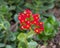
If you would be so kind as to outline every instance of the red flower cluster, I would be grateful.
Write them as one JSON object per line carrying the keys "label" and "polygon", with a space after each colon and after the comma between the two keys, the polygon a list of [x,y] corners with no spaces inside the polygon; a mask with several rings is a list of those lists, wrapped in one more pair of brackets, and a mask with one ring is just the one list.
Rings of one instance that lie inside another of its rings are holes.
{"label": "red flower cluster", "polygon": [[18,19],[20,22],[21,27],[19,28],[23,29],[28,30],[31,28],[31,24],[32,25],[36,26],[34,28],[35,33],[39,34],[41,32],[44,30],[43,24],[44,23],[39,21],[40,17],[39,19],[39,14],[32,14],[32,12],[28,9],[26,9],[23,13],[19,13]]}

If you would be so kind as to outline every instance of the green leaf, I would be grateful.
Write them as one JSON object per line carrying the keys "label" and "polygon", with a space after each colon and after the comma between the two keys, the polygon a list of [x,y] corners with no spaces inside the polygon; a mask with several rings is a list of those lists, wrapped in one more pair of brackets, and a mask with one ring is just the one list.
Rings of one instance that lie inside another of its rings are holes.
{"label": "green leaf", "polygon": [[5,36],[3,32],[0,32],[0,39],[1,39]]}
{"label": "green leaf", "polygon": [[25,6],[26,7],[32,9],[33,9],[32,5],[30,3],[26,3]]}
{"label": "green leaf", "polygon": [[25,41],[20,41],[18,45],[18,48],[27,48],[27,42]]}
{"label": "green leaf", "polygon": [[0,32],[2,28],[0,25]]}
{"label": "green leaf", "polygon": [[33,34],[34,36],[34,32],[31,28],[30,32],[27,33],[27,37],[30,38],[32,38]]}
{"label": "green leaf", "polygon": [[48,39],[47,35],[46,37],[45,35],[42,39],[42,40],[47,41]]}
{"label": "green leaf", "polygon": [[58,23],[60,28],[60,21]]}
{"label": "green leaf", "polygon": [[4,17],[1,13],[0,15],[0,22],[1,24],[4,20]]}
{"label": "green leaf", "polygon": [[41,8],[39,9],[43,11],[44,10],[52,9],[54,7],[54,3],[44,2],[43,4],[42,2],[42,6],[41,4],[39,8]]}
{"label": "green leaf", "polygon": [[10,29],[10,25],[8,21],[3,21],[3,23],[2,23],[6,29],[7,30],[8,29],[9,30]]}
{"label": "green leaf", "polygon": [[55,23],[56,19],[54,16],[50,16],[48,19],[48,20],[53,26],[56,22]]}
{"label": "green leaf", "polygon": [[24,41],[27,37],[28,36],[24,33],[20,33],[17,37],[18,40]]}
{"label": "green leaf", "polygon": [[14,16],[14,19],[17,23],[18,19],[18,15],[16,13]]}
{"label": "green leaf", "polygon": [[6,48],[14,48],[10,45],[6,45]]}
{"label": "green leaf", "polygon": [[28,48],[36,48],[37,44],[35,41],[30,41],[28,44]]}
{"label": "green leaf", "polygon": [[2,14],[6,14],[8,11],[8,6],[6,5],[1,5],[0,7],[0,11]]}
{"label": "green leaf", "polygon": [[9,10],[15,10],[17,8],[14,6],[10,6]]}
{"label": "green leaf", "polygon": [[53,27],[50,23],[46,22],[48,23],[45,23],[44,27],[44,31],[45,35],[49,35],[52,34],[53,28]]}
{"label": "green leaf", "polygon": [[0,43],[0,48],[5,47],[5,44],[4,43]]}
{"label": "green leaf", "polygon": [[16,35],[12,32],[11,31],[8,35],[8,40],[11,41],[15,41],[16,39]]}

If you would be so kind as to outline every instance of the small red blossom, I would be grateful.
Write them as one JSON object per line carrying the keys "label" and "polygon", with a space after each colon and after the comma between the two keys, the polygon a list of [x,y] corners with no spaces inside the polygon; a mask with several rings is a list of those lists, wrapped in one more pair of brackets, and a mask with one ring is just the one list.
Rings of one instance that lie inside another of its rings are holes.
{"label": "small red blossom", "polygon": [[27,24],[31,24],[31,23],[28,19],[25,23]]}
{"label": "small red blossom", "polygon": [[20,23],[24,23],[26,19],[24,17],[20,16],[18,18],[20,21]]}
{"label": "small red blossom", "polygon": [[23,12],[26,14],[31,14],[32,13],[31,10],[27,9]]}
{"label": "small red blossom", "polygon": [[30,14],[26,13],[28,14],[25,14],[25,16],[26,18],[30,18]]}
{"label": "small red blossom", "polygon": [[39,25],[39,21],[35,20],[34,19],[32,23],[35,25]]}
{"label": "small red blossom", "polygon": [[27,24],[25,27],[26,30],[29,30],[30,28],[30,24]]}
{"label": "small red blossom", "polygon": [[25,29],[25,26],[23,25],[19,28],[23,30]]}
{"label": "small red blossom", "polygon": [[43,22],[39,22],[39,26],[42,27],[43,27]]}
{"label": "small red blossom", "polygon": [[44,27],[42,27],[41,26],[40,31],[44,31]]}
{"label": "small red blossom", "polygon": [[33,14],[34,21],[35,20],[39,20],[39,14]]}
{"label": "small red blossom", "polygon": [[40,34],[40,29],[38,28],[36,28],[34,29],[35,33]]}

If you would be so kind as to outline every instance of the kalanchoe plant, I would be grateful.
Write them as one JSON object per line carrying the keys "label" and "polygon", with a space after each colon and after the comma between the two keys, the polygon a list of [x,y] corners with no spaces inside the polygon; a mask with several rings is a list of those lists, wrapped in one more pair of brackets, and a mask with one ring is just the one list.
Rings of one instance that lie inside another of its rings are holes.
{"label": "kalanchoe plant", "polygon": [[[23,30],[29,30],[31,32],[24,33],[20,33],[17,38],[21,43],[22,40],[21,39],[25,38],[24,39],[23,42],[27,43],[27,46],[31,41],[31,40],[35,41],[32,39],[34,34],[35,37],[36,38],[34,38],[36,42],[37,40],[40,41],[42,40],[44,45],[44,43],[47,43],[45,42],[51,39],[55,36],[58,29],[59,24],[58,23],[58,22],[54,16],[53,15],[49,16],[46,18],[42,17],[42,21],[39,14],[33,14],[31,10],[27,9],[25,10],[24,11],[24,12],[18,14],[18,18],[20,25],[20,29]],[[18,48],[22,45],[17,44],[19,45]],[[55,24],[55,22],[56,22],[56,23]],[[24,35],[24,36],[23,37],[23,35]],[[21,37],[22,35],[22,38]],[[27,39],[28,39],[28,40],[27,41]],[[28,42],[25,42],[26,41]],[[35,46],[36,46],[36,45],[35,44]]]}
{"label": "kalanchoe plant", "polygon": [[[33,35],[37,34],[37,35],[41,33],[44,31],[44,25],[43,24],[45,23],[41,22],[40,15],[39,14],[33,14],[31,10],[28,9],[24,10],[24,12],[18,14],[18,19],[20,24],[20,30],[29,30],[29,32],[26,33],[20,33],[17,38],[19,40],[19,43],[18,43],[18,48],[22,47],[23,48],[23,45],[20,44],[25,44],[26,46],[25,46],[26,48],[30,48],[30,46],[32,46],[32,48],[36,48],[37,45],[37,42],[36,42],[32,39],[33,38]],[[20,43],[23,42],[23,43]],[[33,44],[31,45],[31,44]],[[32,45],[33,45],[33,46]]]}
{"label": "kalanchoe plant", "polygon": [[19,28],[26,30],[30,30],[30,27],[32,30],[32,26],[34,26],[33,30],[38,34],[42,32],[44,29],[43,24],[44,23],[40,21],[39,14],[34,14],[28,9],[26,9],[23,13],[19,13],[19,14],[18,18],[20,22],[20,26],[22,27]]}
{"label": "kalanchoe plant", "polygon": [[[16,0],[18,1],[14,0],[0,0],[0,48],[36,48],[37,44],[38,45],[36,41],[37,40],[39,40],[38,42],[41,43],[39,41],[41,41],[41,40],[46,42],[46,41],[51,39],[57,34],[58,30],[58,26],[59,26],[58,22],[54,16],[53,14],[52,16],[52,11],[50,14],[49,11],[50,9],[54,9],[54,7],[58,7],[59,8],[60,7],[59,3],[60,5],[60,0],[43,0],[45,1],[41,0]],[[18,21],[17,17],[20,16],[22,19],[19,20],[20,26],[19,27],[21,28],[18,28]],[[27,9],[28,10],[24,10],[24,9],[28,8],[32,10],[32,13],[31,11]],[[23,13],[19,13],[19,12],[23,11],[23,10],[25,11]],[[35,38],[34,39],[37,39],[35,40],[33,40],[33,38],[34,36]],[[38,14],[32,14],[34,13],[40,13]],[[17,13],[18,13],[20,14],[18,15]],[[42,33],[41,31],[42,28]],[[26,17],[23,17],[24,16]]]}

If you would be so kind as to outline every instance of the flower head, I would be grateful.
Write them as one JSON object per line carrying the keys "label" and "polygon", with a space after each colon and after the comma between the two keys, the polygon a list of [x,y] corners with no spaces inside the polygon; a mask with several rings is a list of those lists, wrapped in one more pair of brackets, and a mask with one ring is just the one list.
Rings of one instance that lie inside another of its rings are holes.
{"label": "flower head", "polygon": [[[21,27],[20,28],[24,30],[25,28],[25,30],[29,30],[33,24],[34,26],[35,24],[35,30],[34,28],[35,33],[40,34],[40,31],[41,33],[44,29],[43,22],[40,22],[39,19],[40,19],[39,16],[41,15],[37,14],[32,14],[32,11],[28,9],[27,9],[25,10],[24,11],[24,12],[19,14],[18,17],[19,22],[20,20]],[[33,20],[32,21],[32,19],[33,19]],[[36,27],[37,27],[37,28],[36,29]]]}

